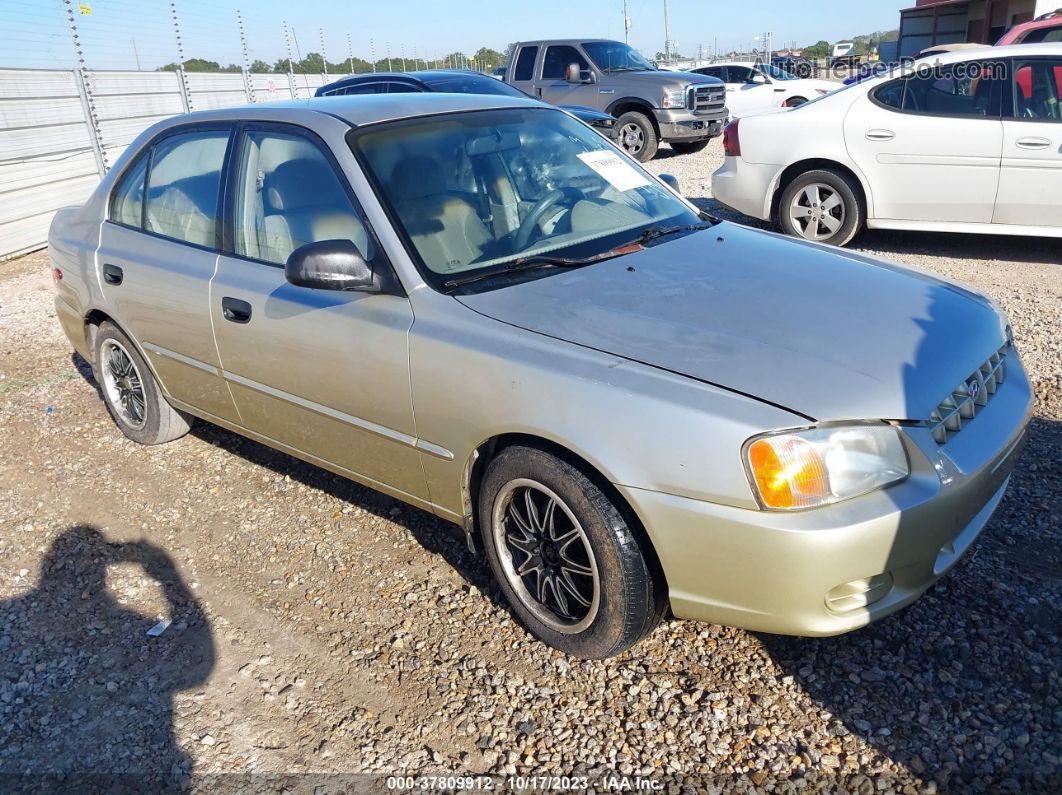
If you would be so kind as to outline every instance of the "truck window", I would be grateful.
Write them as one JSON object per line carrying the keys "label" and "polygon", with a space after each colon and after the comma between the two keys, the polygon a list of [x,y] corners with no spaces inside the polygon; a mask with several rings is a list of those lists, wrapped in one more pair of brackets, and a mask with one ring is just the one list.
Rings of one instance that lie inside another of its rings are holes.
{"label": "truck window", "polygon": [[543,62],[542,79],[565,79],[567,66],[571,63],[578,63],[580,70],[589,70],[589,65],[586,60],[576,48],[569,45],[552,45],[547,48]]}
{"label": "truck window", "polygon": [[513,77],[513,81],[529,81],[533,79],[533,70],[538,50],[538,46],[528,46],[521,49],[516,64]]}

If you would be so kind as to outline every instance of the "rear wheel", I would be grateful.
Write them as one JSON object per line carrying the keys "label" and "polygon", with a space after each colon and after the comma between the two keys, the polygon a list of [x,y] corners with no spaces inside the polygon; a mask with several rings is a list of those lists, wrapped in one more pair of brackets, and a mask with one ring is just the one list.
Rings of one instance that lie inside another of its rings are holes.
{"label": "rear wheel", "polygon": [[117,425],[128,438],[142,444],[152,445],[171,441],[186,434],[190,428],[191,418],[170,406],[164,397],[144,359],[126,335],[110,322],[104,322],[99,327],[95,336],[94,359],[94,374],[100,386],[106,407]]}
{"label": "rear wheel", "polygon": [[702,151],[708,146],[710,139],[704,139],[698,141],[686,142],[674,141],[670,143],[671,148],[678,154],[683,155],[696,153]]}
{"label": "rear wheel", "polygon": [[498,582],[518,619],[540,640],[568,654],[589,659],[607,658],[629,648],[659,623],[665,601],[634,533],[618,507],[579,469],[549,453],[533,447],[515,446],[504,449],[488,465],[479,492],[479,516],[487,557]]}
{"label": "rear wheel", "polygon": [[865,214],[860,196],[860,187],[852,178],[842,172],[826,169],[807,171],[798,176],[785,188],[780,199],[778,212],[780,225],[786,234],[816,242],[839,246],[845,245],[862,229]]}
{"label": "rear wheel", "polygon": [[797,96],[796,97],[792,97],[786,101],[786,107],[796,107],[800,105],[804,104],[808,101],[806,97]]}
{"label": "rear wheel", "polygon": [[658,148],[658,137],[651,121],[645,114],[635,111],[630,111],[621,115],[615,124],[618,130],[616,142],[626,153],[641,162],[647,162],[655,156]]}

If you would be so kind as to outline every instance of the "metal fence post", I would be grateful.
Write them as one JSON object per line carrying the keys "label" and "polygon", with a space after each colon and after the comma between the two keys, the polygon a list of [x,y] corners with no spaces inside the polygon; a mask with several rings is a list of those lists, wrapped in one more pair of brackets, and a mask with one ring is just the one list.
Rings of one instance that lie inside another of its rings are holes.
{"label": "metal fence post", "polygon": [[241,14],[238,8],[236,10],[236,17],[241,45],[243,60],[243,65],[241,70],[243,75],[246,100],[248,104],[253,104],[255,100],[250,74],[250,64],[248,48]]}
{"label": "metal fence post", "polygon": [[102,141],[102,137],[89,82],[85,79],[85,61],[76,24],[73,8],[72,0],[63,0],[64,7],[72,37],[72,41],[76,58],[76,67],[73,72],[85,122],[98,172],[101,178],[106,174],[108,167]]}
{"label": "metal fence post", "polygon": [[285,39],[285,43],[288,57],[288,75],[289,89],[292,99],[297,99],[298,95],[294,76],[292,54],[292,45],[290,33],[286,21],[282,21]]}
{"label": "metal fence post", "polygon": [[101,179],[106,173],[108,168],[102,143],[102,138],[96,113],[90,89],[82,68],[76,68],[73,72],[91,144],[99,175]]}
{"label": "metal fence post", "polygon": [[169,0],[169,3],[174,30],[178,57],[176,74],[183,105],[185,112],[189,112],[193,109],[191,100],[189,87],[184,67],[184,58],[183,47],[177,13],[174,0]]}

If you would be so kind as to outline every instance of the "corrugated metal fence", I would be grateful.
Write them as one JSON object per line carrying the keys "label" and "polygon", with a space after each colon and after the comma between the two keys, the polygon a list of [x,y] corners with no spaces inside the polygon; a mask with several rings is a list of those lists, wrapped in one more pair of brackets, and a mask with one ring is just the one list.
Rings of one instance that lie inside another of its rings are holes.
{"label": "corrugated metal fence", "polygon": [[341,75],[310,75],[63,70],[26,70],[0,69],[0,259],[43,247],[53,213],[61,207],[82,202],[133,139],[148,126],[161,119],[184,112],[311,96],[317,87]]}

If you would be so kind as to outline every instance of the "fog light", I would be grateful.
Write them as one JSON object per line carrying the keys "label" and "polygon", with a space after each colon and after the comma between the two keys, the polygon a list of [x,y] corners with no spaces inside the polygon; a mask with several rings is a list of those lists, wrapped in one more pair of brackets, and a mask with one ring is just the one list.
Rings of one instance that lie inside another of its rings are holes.
{"label": "fog light", "polygon": [[883,573],[871,577],[854,580],[836,587],[827,593],[825,599],[827,607],[833,612],[842,613],[857,609],[864,608],[880,600],[888,593],[892,586],[893,581],[891,573]]}

